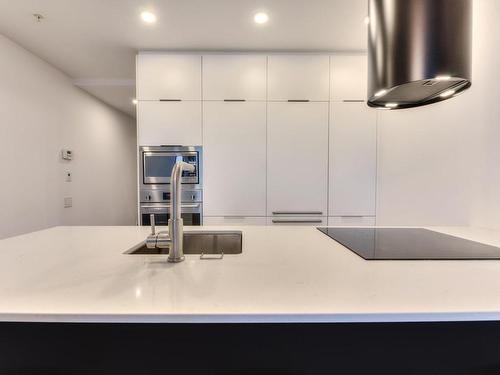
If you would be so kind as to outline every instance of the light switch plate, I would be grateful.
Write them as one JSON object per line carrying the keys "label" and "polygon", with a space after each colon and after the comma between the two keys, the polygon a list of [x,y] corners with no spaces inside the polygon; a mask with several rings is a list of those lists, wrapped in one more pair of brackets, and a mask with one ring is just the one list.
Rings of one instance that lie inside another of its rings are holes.
{"label": "light switch plate", "polygon": [[61,152],[61,156],[63,160],[72,160],[72,151],[68,149],[62,149]]}
{"label": "light switch plate", "polygon": [[68,208],[72,207],[72,197],[65,197],[64,200],[64,208]]}

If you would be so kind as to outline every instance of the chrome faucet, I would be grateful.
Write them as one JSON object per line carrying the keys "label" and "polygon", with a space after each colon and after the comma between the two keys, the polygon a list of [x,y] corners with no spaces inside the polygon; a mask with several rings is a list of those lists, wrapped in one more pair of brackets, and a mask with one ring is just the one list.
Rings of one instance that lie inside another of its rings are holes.
{"label": "chrome faucet", "polygon": [[147,236],[146,244],[148,248],[169,248],[169,255],[167,260],[170,262],[181,262],[184,260],[183,245],[183,220],[181,216],[181,198],[182,194],[181,181],[183,169],[193,173],[196,168],[192,165],[179,160],[173,167],[171,175],[171,195],[170,218],[168,222],[168,231],[161,231],[156,234],[154,215],[151,215],[151,234]]}

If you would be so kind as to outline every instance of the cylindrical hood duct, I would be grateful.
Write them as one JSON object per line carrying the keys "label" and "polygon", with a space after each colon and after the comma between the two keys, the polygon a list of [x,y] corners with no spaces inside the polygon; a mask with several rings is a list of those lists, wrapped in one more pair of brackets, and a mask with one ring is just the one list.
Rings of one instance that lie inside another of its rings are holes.
{"label": "cylindrical hood duct", "polygon": [[369,0],[369,35],[368,46],[369,72],[368,105],[372,107],[381,107],[393,109],[414,107],[428,104],[449,98],[471,86],[472,0]]}

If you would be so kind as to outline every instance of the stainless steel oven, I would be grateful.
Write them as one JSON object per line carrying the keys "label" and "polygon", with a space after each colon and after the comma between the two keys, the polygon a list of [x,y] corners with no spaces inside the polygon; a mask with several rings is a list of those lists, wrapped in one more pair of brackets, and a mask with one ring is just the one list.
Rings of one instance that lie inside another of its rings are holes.
{"label": "stainless steel oven", "polygon": [[181,179],[182,186],[181,207],[181,216],[184,221],[184,225],[202,225],[203,204],[202,173],[203,168],[202,157],[202,147],[196,146],[151,146],[149,147],[140,147],[139,151],[140,163],[140,214],[139,221],[141,225],[150,225],[150,215],[154,214],[156,225],[167,225],[170,217],[171,191],[170,176],[172,168],[177,161],[183,161],[195,166],[195,172],[183,172]]}
{"label": "stainless steel oven", "polygon": [[[141,216],[140,220],[142,225],[149,226],[151,223],[150,216],[154,215],[156,225],[168,225],[168,221],[170,218],[170,204],[160,204],[157,203],[153,204],[141,204],[140,213]],[[200,226],[202,222],[202,217],[201,202],[197,203],[181,203],[181,215],[184,225]]]}

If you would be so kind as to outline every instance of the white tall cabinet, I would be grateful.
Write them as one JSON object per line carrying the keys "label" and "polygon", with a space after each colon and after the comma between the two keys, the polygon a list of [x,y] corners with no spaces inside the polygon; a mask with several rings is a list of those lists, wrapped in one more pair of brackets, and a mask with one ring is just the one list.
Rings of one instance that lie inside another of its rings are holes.
{"label": "white tall cabinet", "polygon": [[377,111],[369,108],[366,104],[367,86],[367,60],[365,55],[336,55],[330,57],[330,79],[329,158],[329,215],[328,224],[345,226],[360,225],[375,225],[377,139]]}
{"label": "white tall cabinet", "polygon": [[328,103],[305,103],[271,102],[268,107],[268,215],[274,217],[295,215],[300,216],[327,216],[328,152]]}
{"label": "white tall cabinet", "polygon": [[222,217],[227,216],[249,216],[266,217],[266,102],[234,102],[214,101],[204,103],[203,119],[204,155],[204,216]]}
{"label": "white tall cabinet", "polygon": [[310,224],[323,225],[327,214],[328,160],[328,111],[329,89],[329,57],[324,55],[273,55],[268,57],[268,135],[267,204],[268,224],[277,225]]}
{"label": "white tall cabinet", "polygon": [[330,119],[330,153],[329,216],[347,216],[352,217],[375,216],[376,163],[376,111],[368,108],[365,103],[349,102],[331,103]]}
{"label": "white tall cabinet", "polygon": [[203,57],[203,134],[204,156],[204,222],[208,225],[250,225],[257,224],[266,225],[266,106],[267,56],[259,55],[236,54],[234,55],[207,55]]}

